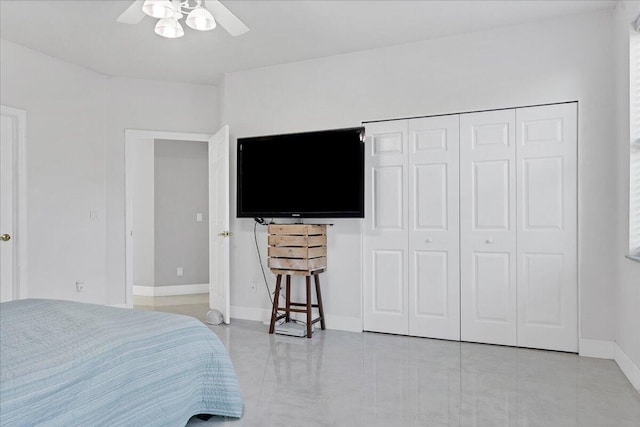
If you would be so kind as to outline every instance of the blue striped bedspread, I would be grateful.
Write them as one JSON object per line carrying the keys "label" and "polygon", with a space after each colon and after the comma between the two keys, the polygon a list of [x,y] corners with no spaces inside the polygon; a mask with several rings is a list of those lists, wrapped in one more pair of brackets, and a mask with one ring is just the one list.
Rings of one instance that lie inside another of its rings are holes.
{"label": "blue striped bedspread", "polygon": [[236,375],[226,349],[214,333],[195,318],[173,314],[111,307],[65,301],[27,299],[0,304],[0,426],[44,425],[49,426],[184,426],[192,415],[213,414],[240,418],[243,408],[243,401]]}

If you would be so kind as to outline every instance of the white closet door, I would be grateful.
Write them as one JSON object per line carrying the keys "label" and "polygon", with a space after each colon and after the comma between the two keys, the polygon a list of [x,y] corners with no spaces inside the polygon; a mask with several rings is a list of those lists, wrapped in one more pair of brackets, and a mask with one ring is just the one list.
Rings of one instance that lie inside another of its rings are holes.
{"label": "white closet door", "polygon": [[518,109],[516,113],[517,125],[517,154],[518,174],[517,180],[518,218],[517,222],[518,302],[518,346],[576,352],[578,348],[577,313],[577,103],[564,104]]}
{"label": "white closet door", "polygon": [[485,112],[460,115],[460,177],[461,267],[461,340],[508,345],[516,345],[516,236],[515,139],[515,109]]}
{"label": "white closet door", "polygon": [[364,330],[401,334],[408,334],[408,247],[407,243],[408,221],[408,199],[407,120],[372,123],[366,125],[365,169],[367,172],[365,186],[365,226],[363,243],[364,309]]}
{"label": "white closet door", "polygon": [[450,115],[409,120],[409,315],[409,335],[456,340],[460,340],[459,262],[459,115]]}

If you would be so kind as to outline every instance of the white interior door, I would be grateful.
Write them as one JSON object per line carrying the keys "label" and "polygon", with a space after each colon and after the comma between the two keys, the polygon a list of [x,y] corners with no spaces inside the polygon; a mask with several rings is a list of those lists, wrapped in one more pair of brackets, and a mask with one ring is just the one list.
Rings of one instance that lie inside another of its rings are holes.
{"label": "white interior door", "polygon": [[516,109],[517,133],[517,189],[518,211],[517,226],[518,304],[518,346],[576,352],[578,348],[577,313],[577,103],[564,104]]}
{"label": "white interior door", "polygon": [[17,124],[15,119],[9,115],[5,115],[3,106],[3,114],[1,115],[0,130],[0,232],[2,236],[0,242],[0,302],[10,301],[16,298],[16,292],[14,280],[14,244],[15,240],[14,225],[14,173],[13,169],[15,140],[17,133]]}
{"label": "white interior door", "polygon": [[363,250],[363,273],[364,281],[363,298],[364,330],[401,334],[408,334],[408,249],[407,241],[408,227],[408,199],[407,120],[366,124],[365,169],[366,173],[365,192],[365,212]]}
{"label": "white interior door", "polygon": [[225,323],[230,323],[230,274],[229,239],[231,235],[229,228],[229,126],[225,125],[208,141],[209,151],[209,211],[210,225],[209,229],[210,235],[209,243],[210,255],[209,270],[210,284],[209,301],[210,309],[221,311]]}
{"label": "white interior door", "polygon": [[461,340],[508,345],[516,346],[516,223],[515,152],[515,110],[503,110],[460,115],[460,157],[461,285]]}
{"label": "white interior door", "polygon": [[449,115],[408,120],[409,142],[409,230],[408,236],[409,254],[409,335],[456,340],[460,340],[459,245],[459,115]]}

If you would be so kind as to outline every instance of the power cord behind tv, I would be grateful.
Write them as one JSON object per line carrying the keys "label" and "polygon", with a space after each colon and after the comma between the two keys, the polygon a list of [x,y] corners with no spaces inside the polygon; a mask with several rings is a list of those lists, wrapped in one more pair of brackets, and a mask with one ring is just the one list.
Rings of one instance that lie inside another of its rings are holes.
{"label": "power cord behind tv", "polygon": [[254,235],[254,240],[259,263],[263,277],[265,286],[272,305],[273,307],[273,301],[264,269],[257,239],[257,234],[256,229],[258,224],[267,226],[265,225],[269,224],[262,218],[254,218],[255,224],[254,222],[254,227],[253,231]]}

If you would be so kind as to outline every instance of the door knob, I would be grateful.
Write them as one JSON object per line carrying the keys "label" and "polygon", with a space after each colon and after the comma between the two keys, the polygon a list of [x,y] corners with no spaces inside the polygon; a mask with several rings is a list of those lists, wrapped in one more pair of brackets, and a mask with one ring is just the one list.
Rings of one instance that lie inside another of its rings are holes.
{"label": "door knob", "polygon": [[424,241],[427,243],[431,243],[433,242],[432,238],[428,238]]}
{"label": "door knob", "polygon": [[218,234],[218,235],[222,237],[228,237],[232,236],[233,233],[229,231],[225,231]]}
{"label": "door knob", "polygon": [[11,237],[9,234],[3,234],[0,236],[0,240],[4,241],[8,241],[12,238]]}
{"label": "door knob", "polygon": [[487,238],[486,243],[489,244],[493,243],[493,239],[488,239]]}

